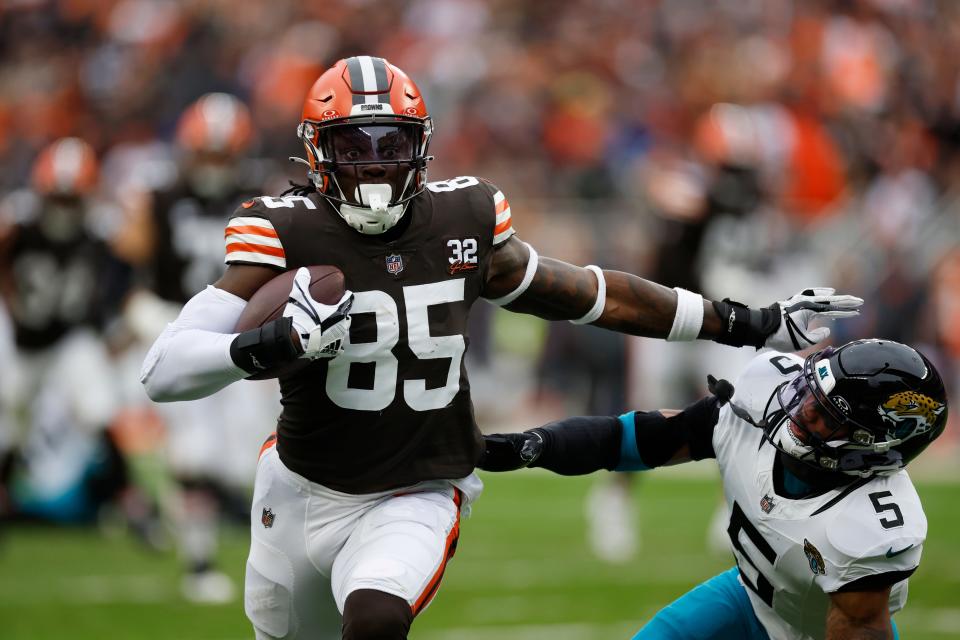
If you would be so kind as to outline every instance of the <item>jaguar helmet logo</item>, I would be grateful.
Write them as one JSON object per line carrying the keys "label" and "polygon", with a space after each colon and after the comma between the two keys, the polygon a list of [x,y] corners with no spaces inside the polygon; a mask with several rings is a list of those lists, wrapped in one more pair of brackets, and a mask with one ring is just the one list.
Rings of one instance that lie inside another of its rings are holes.
{"label": "jaguar helmet logo", "polygon": [[923,394],[912,391],[905,391],[893,395],[878,408],[881,417],[892,426],[895,437],[903,437],[913,431],[914,435],[923,433],[931,429],[940,415],[945,409],[945,405]]}

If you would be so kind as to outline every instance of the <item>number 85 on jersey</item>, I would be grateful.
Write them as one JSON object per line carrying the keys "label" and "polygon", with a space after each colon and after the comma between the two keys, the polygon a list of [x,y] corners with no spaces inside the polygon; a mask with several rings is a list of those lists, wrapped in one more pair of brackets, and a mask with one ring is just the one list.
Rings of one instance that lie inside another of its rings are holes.
{"label": "number 85 on jersey", "polygon": [[[326,384],[326,392],[331,401],[345,409],[379,411],[388,407],[394,400],[398,391],[399,361],[393,350],[402,340],[400,317],[397,302],[385,291],[372,290],[356,292],[351,315],[369,313],[375,316],[376,340],[368,342],[347,342],[344,352],[329,363]],[[403,401],[415,411],[426,411],[446,407],[460,390],[461,364],[465,346],[464,335],[431,336],[429,331],[428,306],[464,302],[464,279],[454,279],[447,281],[402,287],[407,332],[406,343],[415,357],[422,360],[439,360],[438,367],[447,364],[443,387],[427,389],[426,379],[404,379],[401,391]],[[370,388],[350,387],[350,369],[357,364],[374,365],[373,382]],[[467,260],[470,247],[465,242],[460,245],[462,259]]]}

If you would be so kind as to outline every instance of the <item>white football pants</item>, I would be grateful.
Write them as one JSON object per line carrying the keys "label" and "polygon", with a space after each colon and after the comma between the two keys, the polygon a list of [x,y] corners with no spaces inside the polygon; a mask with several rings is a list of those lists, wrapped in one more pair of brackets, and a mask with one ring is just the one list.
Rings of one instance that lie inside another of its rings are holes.
{"label": "white football pants", "polygon": [[251,514],[251,546],[246,569],[245,610],[259,639],[340,639],[342,609],[349,594],[358,589],[374,589],[401,597],[408,602],[416,616],[434,597],[447,563],[456,549],[461,513],[482,490],[482,483],[475,474],[459,480],[442,480],[426,482],[400,490],[360,495],[345,494],[312,482],[284,467],[271,440],[267,442],[258,465]]}

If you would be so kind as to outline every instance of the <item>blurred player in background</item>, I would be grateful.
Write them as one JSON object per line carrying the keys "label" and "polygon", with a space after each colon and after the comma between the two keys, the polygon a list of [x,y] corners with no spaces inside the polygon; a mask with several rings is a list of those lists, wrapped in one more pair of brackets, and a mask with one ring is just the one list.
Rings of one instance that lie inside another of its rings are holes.
{"label": "blurred player in background", "polygon": [[[165,187],[149,194],[125,236],[125,249],[138,268],[142,287],[132,295],[125,314],[129,324],[145,349],[176,316],[181,305],[222,273],[223,230],[228,213],[249,197],[262,192],[261,177],[250,155],[255,138],[249,109],[235,96],[210,92],[187,107],[179,119],[174,140],[178,166],[177,178]],[[229,577],[214,567],[219,519],[231,513],[246,514],[248,483],[254,469],[256,446],[269,431],[264,428],[274,414],[270,382],[232,387],[195,403],[167,404],[158,407],[167,430],[167,463],[178,488],[172,509],[176,541],[187,568],[182,584],[183,596],[195,602],[228,602],[235,593]]]}
{"label": "blurred player in background", "polygon": [[730,514],[727,530],[738,566],[705,582],[664,609],[634,637],[638,639],[829,638],[898,638],[891,616],[906,604],[907,580],[918,566],[927,526],[920,500],[904,467],[942,433],[947,423],[947,400],[942,378],[929,360],[913,348],[892,341],[862,340],[820,350],[805,358],[770,351],[754,358],[736,382],[737,394],[728,382],[711,380],[712,395],[680,411],[629,412],[620,416],[568,418],[525,433],[489,436],[482,467],[497,471],[538,465],[564,475],[578,475],[602,469],[641,470],[693,460],[717,458]]}
{"label": "blurred player in background", "polygon": [[109,230],[118,216],[115,207],[97,198],[98,163],[94,148],[79,138],[62,138],[43,149],[33,164],[29,188],[13,191],[0,204],[0,297],[6,310],[9,329],[2,337],[11,355],[0,379],[0,470],[0,513],[65,522],[88,522],[99,515],[100,508],[116,499],[135,526],[144,525],[147,512],[142,497],[130,485],[127,467],[108,429],[117,409],[116,379],[104,339],[104,328],[118,310],[128,282],[128,270],[108,248]]}
{"label": "blurred player in background", "polygon": [[[339,638],[354,639],[405,638],[414,617],[432,600],[458,540],[460,512],[480,494],[481,484],[473,470],[484,448],[475,422],[463,358],[469,309],[480,296],[516,312],[673,340],[713,339],[726,344],[796,348],[823,340],[829,329],[808,329],[808,321],[820,314],[855,314],[861,299],[810,290],[760,310],[729,301],[710,303],[687,290],[672,290],[631,275],[544,258],[515,235],[508,199],[492,183],[470,176],[426,183],[426,168],[433,127],[419,88],[404,72],[380,58],[359,56],[340,60],[317,80],[306,98],[298,134],[306,149],[309,184],[279,197],[259,197],[243,203],[226,226],[226,273],[190,300],[155,343],[144,363],[141,379],[152,398],[163,402],[204,397],[248,376],[307,359],[307,366],[280,376],[283,408],[277,434],[266,443],[259,463],[251,516],[251,549],[247,566],[245,608],[259,638]],[[283,317],[238,335],[232,331],[250,296],[280,272],[298,270]],[[342,267],[349,290],[336,305],[322,304],[310,297],[308,265],[330,264]]]}

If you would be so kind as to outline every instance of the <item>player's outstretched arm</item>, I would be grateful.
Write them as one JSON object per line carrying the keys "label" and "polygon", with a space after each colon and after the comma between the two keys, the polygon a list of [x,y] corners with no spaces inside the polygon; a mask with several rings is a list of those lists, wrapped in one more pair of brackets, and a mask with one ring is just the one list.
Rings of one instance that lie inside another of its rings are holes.
{"label": "player's outstretched arm", "polygon": [[620,471],[637,471],[715,456],[712,444],[712,435],[719,416],[719,408],[725,400],[710,395],[680,411],[629,412],[620,416],[587,416],[567,418],[521,433],[495,434],[484,436],[485,450],[478,467],[491,471],[507,471],[527,467],[542,467],[562,475],[583,475],[602,469]]}
{"label": "player's outstretched arm", "polygon": [[888,605],[891,588],[887,587],[881,590],[853,592],[839,592],[831,594],[826,624],[826,640],[888,640],[893,638]]}
{"label": "player's outstretched arm", "polygon": [[684,289],[671,289],[628,273],[602,270],[594,265],[583,268],[550,258],[538,256],[531,246],[513,237],[495,249],[483,295],[512,311],[527,313],[551,320],[568,320],[578,323],[588,323],[629,334],[677,340],[709,339],[733,346],[767,347],[783,351],[799,350],[821,341],[829,335],[828,327],[809,328],[811,321],[818,316],[841,317],[856,315],[863,300],[854,296],[838,295],[829,288],[808,289],[790,298],[759,309],[753,309],[728,299],[712,302]]}

